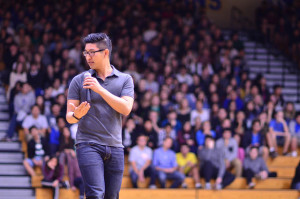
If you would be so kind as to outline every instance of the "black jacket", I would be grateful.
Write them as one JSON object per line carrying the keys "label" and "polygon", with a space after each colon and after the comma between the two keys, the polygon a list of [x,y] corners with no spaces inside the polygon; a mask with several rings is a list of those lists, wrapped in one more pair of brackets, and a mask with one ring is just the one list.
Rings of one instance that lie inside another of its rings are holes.
{"label": "black jacket", "polygon": [[[34,139],[32,139],[28,142],[28,146],[27,150],[28,154],[28,158],[32,159],[33,157],[34,159],[35,153],[35,145],[36,143]],[[48,145],[46,141],[46,138],[45,140],[42,136],[40,139],[41,139],[41,143],[44,151],[45,152],[44,156],[49,155]]]}

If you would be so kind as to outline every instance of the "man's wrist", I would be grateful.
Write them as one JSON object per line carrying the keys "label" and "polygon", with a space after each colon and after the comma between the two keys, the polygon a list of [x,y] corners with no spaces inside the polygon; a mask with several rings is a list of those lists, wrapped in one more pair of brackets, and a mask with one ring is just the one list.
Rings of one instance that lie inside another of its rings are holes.
{"label": "man's wrist", "polygon": [[74,112],[73,111],[72,118],[73,116],[76,120],[80,120],[81,118],[76,117]]}

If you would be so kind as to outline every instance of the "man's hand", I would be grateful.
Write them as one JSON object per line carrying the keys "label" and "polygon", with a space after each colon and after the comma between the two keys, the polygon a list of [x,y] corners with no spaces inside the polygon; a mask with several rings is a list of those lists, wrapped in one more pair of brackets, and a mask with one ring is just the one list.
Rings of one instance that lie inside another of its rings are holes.
{"label": "man's hand", "polygon": [[93,77],[86,77],[84,80],[83,84],[83,88],[88,89],[90,89],[99,94],[103,88],[99,83],[97,79]]}
{"label": "man's hand", "polygon": [[87,114],[87,113],[90,108],[90,104],[89,103],[85,101],[86,102],[82,102],[77,108],[73,103],[69,103],[70,106],[71,104],[71,109],[74,113],[75,117],[79,118],[79,119],[83,117],[83,116]]}
{"label": "man's hand", "polygon": [[144,182],[145,180],[144,174],[144,170],[139,170],[138,175],[138,179],[140,182]]}

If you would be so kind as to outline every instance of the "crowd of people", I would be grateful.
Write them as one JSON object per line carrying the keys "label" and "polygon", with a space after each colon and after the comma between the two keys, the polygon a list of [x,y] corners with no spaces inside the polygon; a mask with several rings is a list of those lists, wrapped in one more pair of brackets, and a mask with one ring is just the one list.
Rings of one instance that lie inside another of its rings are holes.
{"label": "crowd of people", "polygon": [[256,24],[263,36],[262,40],[266,41],[265,42],[275,46],[287,55],[300,66],[299,54],[300,44],[299,46],[300,32],[300,23],[299,19],[300,15],[299,13],[300,5],[298,1],[289,0],[283,1],[268,1],[266,0],[261,3],[260,7],[256,11]]}
{"label": "crowd of people", "polygon": [[[118,1],[43,1],[31,0],[25,1],[13,0],[0,3],[0,50],[1,82],[7,86],[7,97],[11,121],[6,136],[2,140],[10,141],[15,139],[16,127],[24,129],[28,146],[28,158],[24,160],[24,165],[30,175],[36,175],[32,167],[37,166],[43,167],[46,182],[51,181],[51,186],[57,187],[61,181],[60,165],[68,164],[71,189],[80,188],[83,197],[82,179],[79,172],[73,145],[76,134],[77,125],[68,125],[65,119],[67,90],[70,82],[75,75],[89,69],[82,54],[83,46],[80,38],[92,32],[105,32],[111,37],[113,45],[111,63],[118,69],[133,76],[135,87],[135,100],[132,111],[129,116],[123,118],[123,144],[131,165],[130,174],[134,187],[147,176],[151,177],[150,187],[155,188],[155,179],[158,178],[162,188],[166,186],[165,179],[174,179],[173,187],[186,187],[184,180],[185,176],[193,176],[197,188],[201,188],[200,177],[205,178],[205,188],[211,189],[210,179],[216,179],[215,189],[220,189],[230,184],[237,177],[246,176],[250,189],[255,186],[251,180],[253,176],[262,179],[276,175],[268,171],[265,162],[269,157],[275,158],[278,154],[278,145],[283,145],[283,156],[297,156],[297,150],[300,139],[300,114],[296,112],[293,103],[284,101],[280,85],[276,85],[271,93],[262,74],[255,79],[250,79],[245,69],[244,46],[237,31],[226,37],[219,28],[206,17],[205,11],[197,1],[156,1],[152,0]],[[234,175],[228,172],[234,168]]]}

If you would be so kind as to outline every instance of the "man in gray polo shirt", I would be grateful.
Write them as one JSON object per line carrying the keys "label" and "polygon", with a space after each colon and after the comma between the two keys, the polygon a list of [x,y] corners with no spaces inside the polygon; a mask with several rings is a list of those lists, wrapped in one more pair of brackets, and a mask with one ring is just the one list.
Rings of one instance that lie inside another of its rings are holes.
{"label": "man in gray polo shirt", "polygon": [[[131,111],[134,99],[134,87],[132,77],[115,69],[110,63],[110,59],[112,46],[109,37],[103,33],[92,33],[82,39],[86,46],[83,53],[91,69],[88,71],[91,75],[90,77],[85,74],[86,72],[80,74],[74,77],[69,88],[66,119],[70,123],[78,123],[78,129],[76,137],[76,149],[79,165],[85,185],[85,194],[87,199],[96,198],[114,199],[118,198],[123,176],[124,166],[124,152],[122,142],[121,120],[123,115],[128,115]],[[90,94],[90,101],[88,96]]]}

